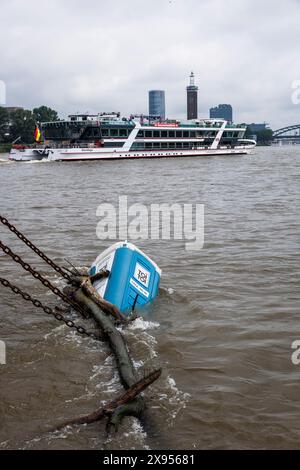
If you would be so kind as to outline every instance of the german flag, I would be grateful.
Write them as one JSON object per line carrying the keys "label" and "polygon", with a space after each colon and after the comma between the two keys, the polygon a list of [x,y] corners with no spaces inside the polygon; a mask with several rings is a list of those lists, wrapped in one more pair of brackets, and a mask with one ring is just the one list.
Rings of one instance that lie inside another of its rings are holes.
{"label": "german flag", "polygon": [[36,142],[39,142],[41,137],[41,133],[39,128],[40,127],[36,126],[35,133],[34,132],[34,137]]}

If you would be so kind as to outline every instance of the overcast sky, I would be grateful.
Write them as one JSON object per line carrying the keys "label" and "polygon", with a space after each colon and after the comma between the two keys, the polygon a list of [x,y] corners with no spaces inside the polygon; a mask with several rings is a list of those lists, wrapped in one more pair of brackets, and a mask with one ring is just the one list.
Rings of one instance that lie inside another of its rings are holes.
{"label": "overcast sky", "polygon": [[7,104],[30,108],[44,104],[54,108],[63,116],[75,112],[121,111],[122,115],[148,111],[148,89],[164,89],[166,93],[166,111],[168,117],[186,118],[186,88],[190,71],[194,71],[199,91],[199,115],[207,117],[210,107],[220,103],[232,103],[235,122],[269,122],[273,128],[300,122],[300,104],[296,105],[291,102],[292,82],[300,79],[300,0],[59,0],[0,0],[0,80],[5,80],[7,87]]}

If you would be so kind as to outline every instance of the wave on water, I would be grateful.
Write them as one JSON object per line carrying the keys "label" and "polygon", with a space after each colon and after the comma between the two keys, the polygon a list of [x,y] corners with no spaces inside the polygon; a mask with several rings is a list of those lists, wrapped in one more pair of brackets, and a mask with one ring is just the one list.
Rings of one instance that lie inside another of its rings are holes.
{"label": "wave on water", "polygon": [[150,447],[146,444],[147,434],[143,428],[140,422],[137,418],[131,417],[133,418],[129,418],[130,422],[129,428],[124,431],[119,430],[117,436],[112,435],[108,436],[104,444],[104,447],[106,450],[110,448],[113,449],[120,449],[125,448],[122,446],[122,442],[130,442],[131,449],[140,448],[146,450],[150,450]]}
{"label": "wave on water", "polygon": [[139,317],[131,323],[128,328],[130,329],[128,330],[140,330],[144,331],[152,329],[157,328],[161,325],[158,324],[160,323],[148,321],[140,317]]}
{"label": "wave on water", "polygon": [[33,164],[48,163],[52,163],[51,161],[46,158],[39,160],[21,161],[17,161],[9,160],[4,158],[0,158],[0,165],[9,164],[18,164],[16,165],[23,164]]}
{"label": "wave on water", "polygon": [[22,162],[20,163],[29,164],[34,164],[47,163],[51,163],[51,162],[48,158],[44,158],[40,160],[31,160]]}

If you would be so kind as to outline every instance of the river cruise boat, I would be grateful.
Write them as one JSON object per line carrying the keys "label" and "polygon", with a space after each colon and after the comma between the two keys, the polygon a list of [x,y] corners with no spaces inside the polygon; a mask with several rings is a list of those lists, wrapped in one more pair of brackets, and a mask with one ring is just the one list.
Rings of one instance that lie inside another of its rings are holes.
{"label": "river cruise boat", "polygon": [[235,125],[221,119],[201,119],[185,121],[173,120],[162,121],[154,116],[142,116],[132,115],[128,118],[121,118],[119,113],[101,113],[96,115],[83,114],[70,115],[69,119],[55,122],[47,122],[39,125],[38,134],[44,140],[32,146],[25,146],[19,145],[12,148],[9,158],[12,160],[23,161],[46,159],[52,161],[99,160],[152,158],[197,157],[203,156],[248,154],[256,145],[255,140],[243,139],[246,129],[244,125]]}

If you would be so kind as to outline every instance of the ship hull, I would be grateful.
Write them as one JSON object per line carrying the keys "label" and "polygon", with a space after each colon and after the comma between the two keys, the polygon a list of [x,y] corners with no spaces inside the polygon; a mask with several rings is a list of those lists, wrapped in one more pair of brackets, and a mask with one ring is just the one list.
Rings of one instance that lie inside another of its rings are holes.
{"label": "ship hull", "polygon": [[16,149],[12,149],[10,152],[9,156],[9,160],[24,162],[33,161],[41,161],[39,160],[47,159],[48,155],[49,152],[42,149],[43,150],[32,149],[30,148],[26,148],[21,150]]}
{"label": "ship hull", "polygon": [[49,155],[48,159],[51,161],[80,161],[103,160],[112,160],[141,159],[145,158],[149,159],[164,158],[187,157],[202,157],[222,155],[242,155],[249,154],[252,150],[251,148],[239,147],[241,148],[207,149],[200,149],[181,151],[169,151],[165,152],[161,151],[147,151],[136,152],[132,151],[128,152],[122,151],[118,151],[108,152],[103,149],[99,150],[86,151],[86,149],[81,149],[53,150]]}
{"label": "ship hull", "polygon": [[45,159],[49,161],[81,161],[104,160],[151,159],[163,158],[188,157],[204,157],[222,155],[243,155],[251,153],[251,149],[242,148],[228,149],[208,149],[180,151],[172,151],[164,152],[160,151],[144,152],[136,152],[132,151],[128,152],[116,151],[112,152],[102,151],[88,151],[79,148],[77,149],[68,150],[60,149],[50,150],[48,156],[44,156],[38,155],[30,150],[26,151],[18,151],[16,150],[10,153],[9,158],[11,160],[23,162],[40,160]]}

